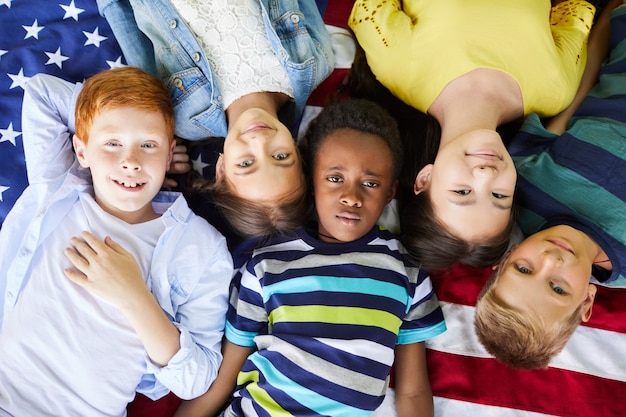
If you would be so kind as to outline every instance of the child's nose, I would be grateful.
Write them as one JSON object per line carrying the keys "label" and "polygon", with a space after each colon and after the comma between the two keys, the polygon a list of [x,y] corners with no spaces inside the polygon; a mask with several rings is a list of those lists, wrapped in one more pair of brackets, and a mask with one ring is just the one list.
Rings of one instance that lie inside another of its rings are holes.
{"label": "child's nose", "polygon": [[362,199],[359,191],[357,187],[352,187],[344,193],[341,198],[341,203],[353,207],[362,207]]}
{"label": "child's nose", "polygon": [[140,170],[141,166],[140,159],[138,153],[134,151],[130,151],[125,153],[124,157],[121,163],[123,169],[132,170]]}

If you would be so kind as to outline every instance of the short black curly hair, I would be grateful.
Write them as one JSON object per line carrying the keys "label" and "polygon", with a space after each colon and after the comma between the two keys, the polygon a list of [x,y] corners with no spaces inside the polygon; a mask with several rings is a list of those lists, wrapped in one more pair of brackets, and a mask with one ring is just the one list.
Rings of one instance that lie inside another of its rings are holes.
{"label": "short black curly hair", "polygon": [[371,100],[363,99],[347,98],[328,105],[311,122],[304,137],[298,142],[305,165],[309,171],[312,167],[319,150],[328,136],[339,129],[352,129],[356,131],[372,134],[381,138],[388,146],[392,155],[393,179],[397,180],[402,169],[403,153],[403,147],[396,121],[385,109]]}

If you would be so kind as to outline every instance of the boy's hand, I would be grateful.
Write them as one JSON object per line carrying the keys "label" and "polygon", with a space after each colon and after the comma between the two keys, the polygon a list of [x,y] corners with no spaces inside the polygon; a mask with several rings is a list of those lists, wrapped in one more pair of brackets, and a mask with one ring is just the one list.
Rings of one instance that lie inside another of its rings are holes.
{"label": "boy's hand", "polygon": [[121,309],[127,307],[138,299],[137,295],[149,291],[143,280],[142,273],[134,257],[127,251],[108,236],[102,241],[92,234],[86,231],[81,234],[81,239],[74,237],[69,241],[74,248],[66,248],[64,252],[75,267],[65,269],[66,276],[73,282],[82,286],[94,294]]}

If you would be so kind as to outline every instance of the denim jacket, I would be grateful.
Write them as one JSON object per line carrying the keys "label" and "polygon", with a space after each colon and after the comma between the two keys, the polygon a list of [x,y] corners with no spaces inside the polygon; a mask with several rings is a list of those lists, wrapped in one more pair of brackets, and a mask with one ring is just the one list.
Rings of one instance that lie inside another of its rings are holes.
{"label": "denim jacket", "polygon": [[[108,21],[129,65],[137,66],[164,80],[169,88],[174,102],[176,122],[176,135],[187,140],[197,140],[212,136],[225,137],[227,132],[225,111],[218,85],[214,80],[210,65],[193,33],[181,18],[169,0],[97,0],[100,12]],[[291,81],[295,94],[295,100],[281,110],[279,117],[283,123],[293,131],[302,114],[309,95],[332,71],[334,66],[330,37],[314,0],[260,0],[259,5],[270,43]]]}

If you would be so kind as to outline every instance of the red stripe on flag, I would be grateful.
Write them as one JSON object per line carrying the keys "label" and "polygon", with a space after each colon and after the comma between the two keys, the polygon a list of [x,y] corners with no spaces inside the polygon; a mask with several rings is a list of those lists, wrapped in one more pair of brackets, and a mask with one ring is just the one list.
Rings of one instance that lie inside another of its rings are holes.
{"label": "red stripe on flag", "polygon": [[[431,385],[434,396],[474,403],[531,411],[560,416],[584,417],[595,416],[625,416],[626,383],[556,368],[552,368],[530,371],[520,371],[505,366],[493,359],[477,358],[427,350],[427,360]],[[601,354],[601,352],[589,352],[589,354]]]}
{"label": "red stripe on flag", "polygon": [[343,81],[348,73],[350,69],[338,69],[336,68],[312,93],[307,101],[307,105],[321,107],[325,106],[330,98],[337,93],[340,85]]}
{"label": "red stripe on flag", "polygon": [[354,0],[328,0],[328,6],[324,13],[323,19],[326,24],[343,28],[348,28],[347,21],[354,3]]}

